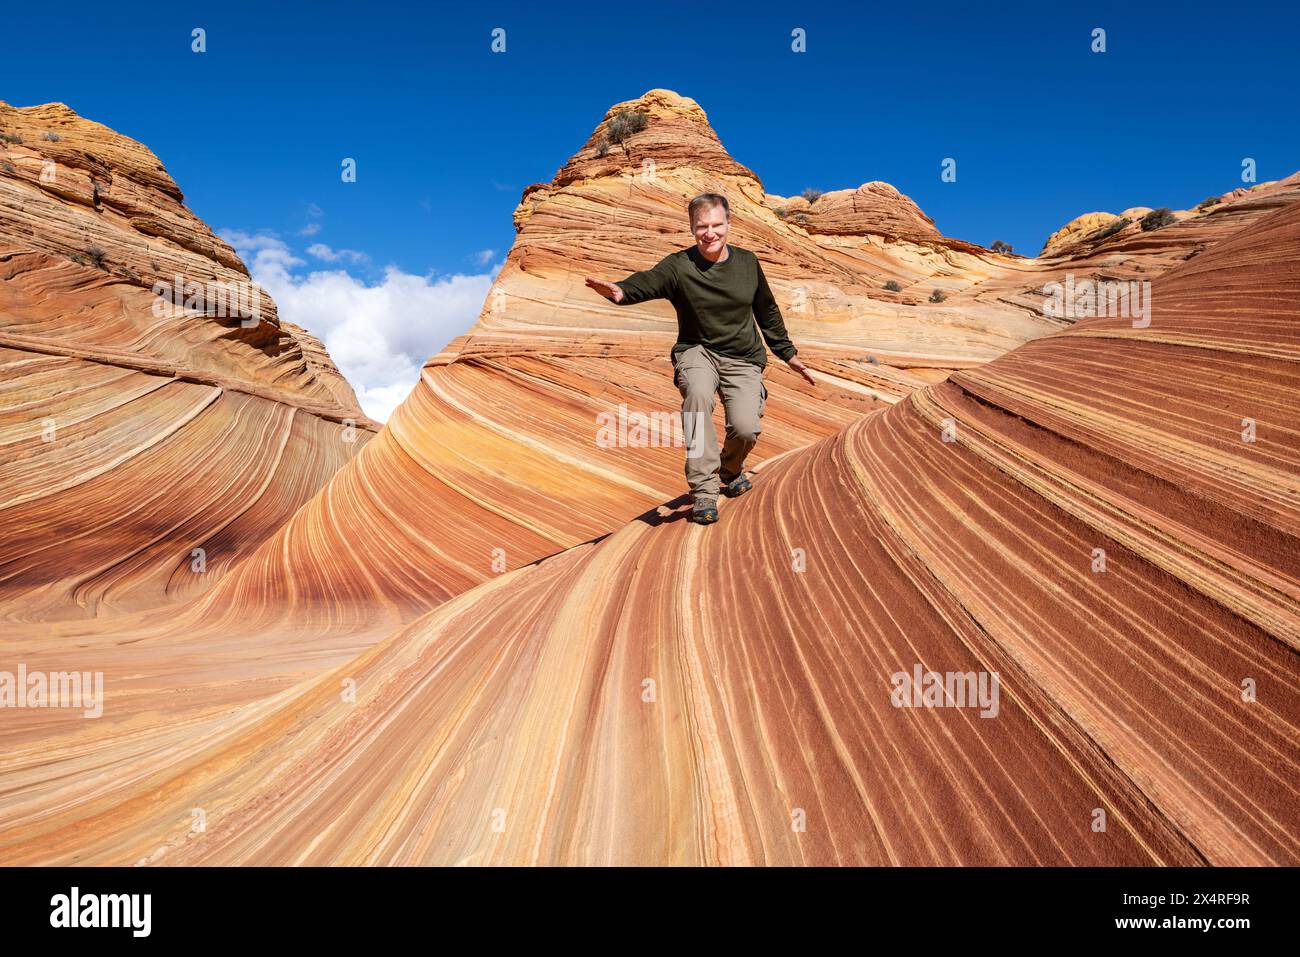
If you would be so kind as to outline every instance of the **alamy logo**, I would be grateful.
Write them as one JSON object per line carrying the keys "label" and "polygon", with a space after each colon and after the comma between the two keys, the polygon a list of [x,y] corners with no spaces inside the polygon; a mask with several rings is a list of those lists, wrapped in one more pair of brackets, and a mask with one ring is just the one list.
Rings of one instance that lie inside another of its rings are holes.
{"label": "alamy logo", "polygon": [[151,929],[151,894],[81,894],[78,887],[73,886],[69,894],[56,894],[51,899],[50,926],[57,928],[87,928],[132,927],[134,937],[148,937]]}
{"label": "alamy logo", "polygon": [[260,324],[262,289],[256,281],[196,282],[176,274],[172,283],[160,280],[154,283],[152,290],[156,298],[152,306],[152,313],[157,318],[177,318],[189,312],[195,312],[210,316],[240,318],[242,327],[253,328]]}
{"label": "alamy logo", "polygon": [[17,675],[8,671],[0,671],[0,708],[34,708],[41,707],[64,708],[84,708],[84,717],[99,718],[103,710],[103,672],[28,672],[25,664],[19,663]]}
{"label": "alamy logo", "polygon": [[680,447],[684,439],[680,413],[665,411],[644,412],[636,410],[629,411],[626,403],[619,403],[616,413],[603,411],[596,415],[597,430],[596,443],[598,447]]}
{"label": "alamy logo", "polygon": [[1043,312],[1048,318],[1069,319],[1082,319],[1103,316],[1132,318],[1133,328],[1147,328],[1151,321],[1150,280],[1130,281],[1085,279],[1076,281],[1073,273],[1067,273],[1064,283],[1054,281],[1044,284],[1043,293],[1047,297],[1042,306]]}
{"label": "alamy logo", "polygon": [[947,672],[923,671],[921,664],[916,663],[911,674],[904,671],[895,672],[891,677],[892,690],[891,701],[894,707],[981,707],[980,717],[996,717],[999,709],[999,674],[995,672]]}
{"label": "alamy logo", "polygon": [[602,411],[596,415],[596,446],[603,448],[630,447],[686,447],[688,457],[697,457],[703,452],[704,428],[712,428],[712,418],[697,412],[656,411],[650,412],[631,410],[621,402],[615,412]]}

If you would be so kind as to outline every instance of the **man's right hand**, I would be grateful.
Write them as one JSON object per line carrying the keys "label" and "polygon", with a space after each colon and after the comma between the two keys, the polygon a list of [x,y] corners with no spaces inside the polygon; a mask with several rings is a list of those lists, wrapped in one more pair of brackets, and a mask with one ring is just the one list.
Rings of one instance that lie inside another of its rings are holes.
{"label": "man's right hand", "polygon": [[593,289],[606,298],[616,303],[620,303],[624,295],[622,290],[616,283],[608,282],[593,278],[587,277],[585,281],[587,286]]}
{"label": "man's right hand", "polygon": [[789,367],[803,376],[812,385],[816,387],[817,383],[810,370],[797,355],[792,357],[787,363]]}

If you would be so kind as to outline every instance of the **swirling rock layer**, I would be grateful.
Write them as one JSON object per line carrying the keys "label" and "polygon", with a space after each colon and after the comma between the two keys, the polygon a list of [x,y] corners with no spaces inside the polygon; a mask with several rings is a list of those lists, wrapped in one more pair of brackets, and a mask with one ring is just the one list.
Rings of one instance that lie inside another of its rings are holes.
{"label": "swirling rock layer", "polygon": [[[276,317],[274,303],[252,283],[239,257],[183,205],[181,193],[153,154],[138,143],[55,104],[18,110],[0,102],[0,485],[0,628],[19,635],[59,620],[105,617],[180,602],[206,589],[280,527],[372,435],[376,426],[361,413],[354,395],[314,336]],[[206,291],[240,288],[247,309],[238,313],[239,293],[209,314]],[[155,281],[205,291],[164,300],[155,294]]]}
{"label": "swirling rock layer", "polygon": [[[77,592],[49,542],[53,510],[33,514],[11,548],[44,573],[15,586],[8,607],[41,625],[0,632],[0,652],[33,668],[104,670],[108,696],[102,718],[32,708],[5,715],[0,773],[0,861],[7,863],[1248,864],[1300,862],[1300,484],[1300,334],[1300,207],[1293,177],[1161,230],[1034,261],[927,234],[899,196],[826,205],[823,231],[780,217],[752,173],[725,156],[694,101],[655,91],[615,108],[644,108],[650,125],[602,154],[597,134],[551,183],[529,188],[515,216],[520,236],[475,328],[425,365],[421,382],[382,432],[352,455],[286,520],[229,518],[232,497],[173,506],[178,487],[159,497],[153,526],[123,526],[95,558],[109,569]],[[754,489],[706,529],[683,522],[681,447],[599,444],[599,414],[672,410],[668,316],[612,308],[582,287],[584,274],[618,279],[672,248],[686,197],[719,186],[733,196],[733,241],[760,251],[817,389],[774,367]],[[259,350],[179,376],[142,368],[131,337],[87,344],[99,358],[25,351],[19,362],[90,362],[99,372],[84,401],[120,411],[122,441],[154,435],[210,399],[247,404],[195,437],[222,435],[231,452],[211,458],[209,483],[256,483],[222,461],[265,461],[278,415],[340,427],[320,390],[269,397]],[[206,590],[178,583],[174,561],[122,565],[177,517],[231,527],[244,550]],[[1152,319],[1048,320],[1041,285],[1066,275],[1152,279]],[[997,708],[897,706],[894,676],[914,670],[999,676]],[[65,506],[117,516],[129,506],[106,485]],[[126,485],[138,489],[199,461],[180,449]],[[49,497],[30,448],[16,509]],[[106,594],[91,621],[61,613],[70,595]],[[145,352],[149,363],[176,363],[166,344],[197,331],[185,326]],[[124,396],[149,385],[156,404],[123,410]],[[161,592],[178,597],[163,617],[147,606]],[[945,303],[923,302],[933,284],[952,290]],[[307,438],[328,458],[337,436]]]}
{"label": "swirling rock layer", "polygon": [[[153,861],[231,863],[939,864],[1294,863],[1300,859],[1300,479],[1300,333],[1300,204],[1294,204],[1157,281],[1158,309],[1146,330],[1103,318],[1024,346],[766,465],[752,494],[724,506],[723,522],[705,529],[650,513],[607,537],[460,595],[314,686],[193,773],[207,793],[241,793],[215,828],[159,842]],[[987,718],[970,708],[895,708],[890,675],[919,666],[939,672],[997,672],[1002,709]],[[363,689],[356,703],[339,699],[344,676]],[[293,760],[271,743],[291,734]],[[1255,421],[1254,441],[1242,440],[1241,419]]]}

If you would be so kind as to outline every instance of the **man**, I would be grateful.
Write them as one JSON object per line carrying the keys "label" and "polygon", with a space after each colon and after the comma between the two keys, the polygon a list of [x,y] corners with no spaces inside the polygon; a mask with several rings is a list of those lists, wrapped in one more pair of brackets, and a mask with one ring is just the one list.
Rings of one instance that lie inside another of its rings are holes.
{"label": "man", "polygon": [[[721,194],[704,193],[691,200],[687,213],[696,244],[668,255],[650,270],[637,272],[616,284],[588,277],[585,284],[620,306],[661,298],[670,299],[677,313],[679,336],[671,351],[676,384],[683,397],[682,417],[687,449],[685,473],[694,501],[692,520],[704,524],[716,522],[719,490],[734,498],[753,487],[744,474],[744,462],[760,434],[767,392],[762,376],[768,358],[755,329],[755,319],[769,348],[812,384],[817,385],[787,335],[782,316],[754,252],[728,244],[729,204]],[[721,392],[726,416],[726,441],[720,453],[712,419],[715,394]]]}

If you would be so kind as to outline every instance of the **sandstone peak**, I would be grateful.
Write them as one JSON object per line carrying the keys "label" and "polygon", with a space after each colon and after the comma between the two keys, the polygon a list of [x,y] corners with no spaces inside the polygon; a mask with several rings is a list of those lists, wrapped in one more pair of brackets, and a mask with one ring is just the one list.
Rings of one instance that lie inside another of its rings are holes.
{"label": "sandstone peak", "polygon": [[[56,103],[19,109],[0,102],[0,361],[10,416],[0,415],[0,511],[23,532],[9,536],[1,554],[0,619],[8,596],[25,593],[24,615],[33,620],[92,617],[106,610],[143,609],[174,602],[204,589],[281,524],[376,430],[315,335],[278,318],[273,301],[251,278],[236,253],[181,201],[181,192],[155,155],[141,144]],[[52,570],[40,555],[49,542],[61,542],[67,565]],[[204,574],[191,574],[186,557],[196,548],[204,551]]]}
{"label": "sandstone peak", "polygon": [[60,166],[81,171],[91,178],[126,177],[147,189],[157,190],[181,202],[183,194],[158,157],[145,145],[106,126],[83,117],[64,104],[56,102],[26,107],[15,107],[0,100],[0,131],[9,135],[8,141],[0,143],[0,147],[20,147],[34,155],[56,161]]}
{"label": "sandstone peak", "polygon": [[623,110],[639,110],[660,118],[680,118],[708,126],[708,119],[706,113],[695,100],[664,88],[654,88],[638,97],[612,105],[603,120],[608,121],[619,112]]}
{"label": "sandstone peak", "polygon": [[[52,101],[42,104],[37,104],[29,107],[15,108],[34,114],[43,114],[52,118],[61,116],[70,119],[77,119],[81,116],[67,104],[57,101]],[[8,105],[1,101],[0,105]]]}
{"label": "sandstone peak", "polygon": [[581,148],[557,173],[549,185],[553,188],[561,188],[575,182],[606,176],[635,176],[643,179],[683,167],[711,175],[750,179],[761,188],[756,175],[729,155],[709,123],[705,112],[694,100],[665,89],[652,89],[636,98],[617,103],[609,108]]}
{"label": "sandstone peak", "polygon": [[[0,101],[0,252],[4,252],[11,304],[22,300],[26,286],[50,302],[55,287],[70,303],[87,296],[122,301],[125,320],[112,326],[74,323],[40,327],[40,335],[92,350],[118,349],[155,323],[153,291],[161,284],[172,290],[179,277],[194,295],[175,296],[194,304],[201,313],[178,317],[174,336],[148,335],[148,344],[136,348],[193,374],[278,393],[284,401],[318,403],[324,414],[364,420],[352,391],[313,336],[279,321],[275,302],[250,279],[248,269],[234,250],[183,203],[183,194],[158,157],[144,145],[57,102],[21,108]],[[231,290],[247,298],[252,317],[221,326],[206,319],[213,298]],[[16,316],[0,320],[0,327],[18,335],[33,332],[36,322]],[[197,344],[214,340],[239,342],[243,348]]]}
{"label": "sandstone peak", "polygon": [[[578,229],[588,235],[593,223],[628,223],[642,238],[629,234],[628,240],[643,241],[647,237],[664,252],[692,241],[685,220],[685,205],[691,196],[710,190],[727,196],[738,231],[737,241],[757,240],[744,235],[746,221],[783,234],[861,237],[875,236],[891,240],[904,239],[933,248],[978,252],[981,247],[944,237],[914,201],[889,183],[874,180],[855,187],[823,193],[812,202],[802,196],[789,198],[766,193],[758,174],[730,157],[697,101],[667,89],[657,88],[609,107],[580,150],[548,181],[527,185],[513,215],[516,230],[522,234],[527,224]],[[525,247],[534,270],[544,266],[537,238],[520,236],[515,248]],[[665,206],[673,207],[662,224],[653,216]]]}

